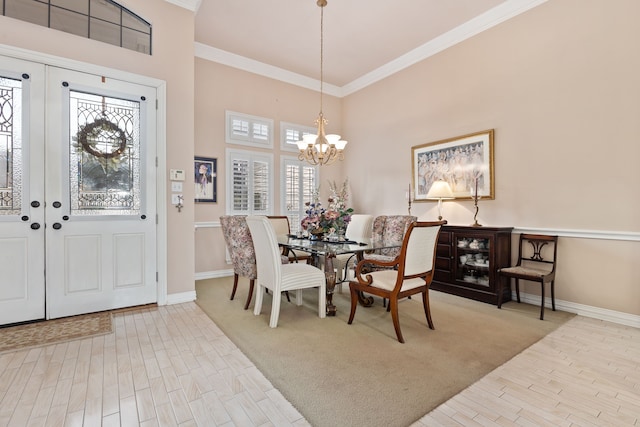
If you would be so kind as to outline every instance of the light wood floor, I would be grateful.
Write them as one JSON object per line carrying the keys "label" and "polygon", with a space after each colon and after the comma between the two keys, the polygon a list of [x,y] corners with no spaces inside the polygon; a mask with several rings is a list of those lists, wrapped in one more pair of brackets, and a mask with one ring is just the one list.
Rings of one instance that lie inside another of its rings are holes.
{"label": "light wood floor", "polygon": [[[98,337],[0,354],[0,426],[304,426],[309,425],[257,369],[198,307],[195,302],[115,314],[115,333]],[[640,329],[633,328],[578,316],[513,359],[416,422],[413,426],[592,426],[640,426]]]}

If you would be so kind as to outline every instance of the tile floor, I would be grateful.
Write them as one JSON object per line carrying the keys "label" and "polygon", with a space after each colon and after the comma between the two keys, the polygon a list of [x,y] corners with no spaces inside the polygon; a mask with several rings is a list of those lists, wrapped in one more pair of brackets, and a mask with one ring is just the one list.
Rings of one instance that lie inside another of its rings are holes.
{"label": "tile floor", "polygon": [[[0,354],[0,426],[304,426],[309,425],[257,369],[193,302],[168,306],[117,313],[115,317],[115,332],[108,335]],[[413,426],[640,426],[640,329],[578,316],[508,362],[416,422]]]}

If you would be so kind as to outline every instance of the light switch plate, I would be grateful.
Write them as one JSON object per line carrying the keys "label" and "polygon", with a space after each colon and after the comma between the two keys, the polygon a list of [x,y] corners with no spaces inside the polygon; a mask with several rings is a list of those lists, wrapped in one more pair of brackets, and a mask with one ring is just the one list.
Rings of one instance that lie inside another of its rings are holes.
{"label": "light switch plate", "polygon": [[172,194],[171,197],[171,203],[172,205],[176,205],[180,204],[180,199],[182,195],[183,194]]}
{"label": "light switch plate", "polygon": [[183,188],[183,183],[179,181],[172,181],[171,184],[171,191],[174,192],[182,192]]}
{"label": "light switch plate", "polygon": [[170,180],[173,181],[184,181],[185,179],[185,174],[184,170],[172,169],[170,169]]}

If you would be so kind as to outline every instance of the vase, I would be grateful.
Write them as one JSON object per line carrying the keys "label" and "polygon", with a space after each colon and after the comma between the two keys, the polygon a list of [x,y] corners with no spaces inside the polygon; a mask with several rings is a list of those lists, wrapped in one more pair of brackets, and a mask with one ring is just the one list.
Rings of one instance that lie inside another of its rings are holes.
{"label": "vase", "polygon": [[309,234],[309,240],[322,240],[324,235],[324,231],[320,229],[318,229],[311,231]]}

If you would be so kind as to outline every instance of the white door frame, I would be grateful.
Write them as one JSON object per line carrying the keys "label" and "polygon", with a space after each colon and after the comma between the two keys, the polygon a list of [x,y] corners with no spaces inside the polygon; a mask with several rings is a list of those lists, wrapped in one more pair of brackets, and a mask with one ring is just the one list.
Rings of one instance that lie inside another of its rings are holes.
{"label": "white door frame", "polygon": [[42,53],[0,44],[0,55],[74,70],[121,80],[148,86],[155,87],[157,92],[157,127],[156,131],[157,141],[156,195],[157,229],[156,240],[157,244],[156,261],[158,272],[157,293],[157,305],[167,305],[167,222],[166,185],[166,82],[162,80],[91,64],[59,57]]}

